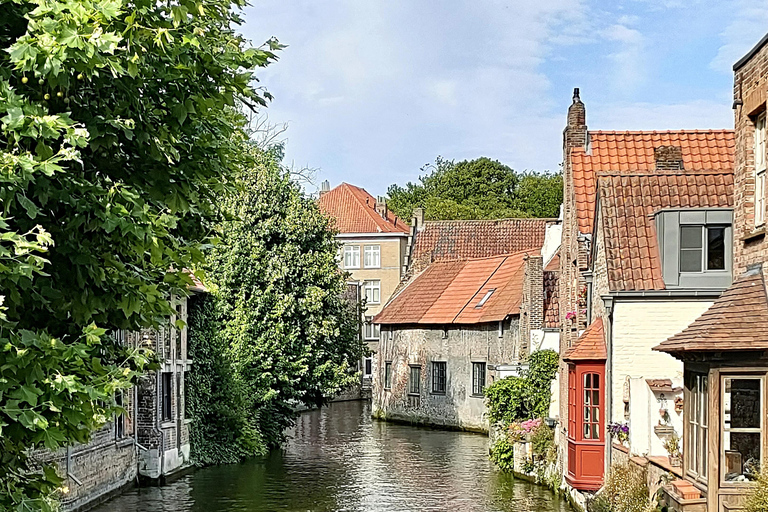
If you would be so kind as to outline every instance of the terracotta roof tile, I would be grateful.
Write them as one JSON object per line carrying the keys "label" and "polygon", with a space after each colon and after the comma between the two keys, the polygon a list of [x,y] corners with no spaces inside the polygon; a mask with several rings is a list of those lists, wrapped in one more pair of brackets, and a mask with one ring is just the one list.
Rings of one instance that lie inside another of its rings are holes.
{"label": "terracotta roof tile", "polygon": [[547,223],[555,219],[514,219],[483,220],[426,221],[421,230],[417,232],[409,266],[418,271],[433,262],[489,257],[526,250],[540,249],[544,242]]}
{"label": "terracotta roof tile", "polygon": [[346,183],[345,182],[320,196],[318,203],[319,208],[327,215],[335,220],[335,227],[341,233],[410,233],[410,227],[391,212],[387,212],[386,220],[375,211],[376,199],[363,189]]}
{"label": "terracotta roof tile", "polygon": [[690,325],[681,332],[661,343],[654,350],[679,355],[694,352],[718,352],[744,350],[768,350],[768,301],[764,275],[761,268],[753,268],[737,278],[734,282],[712,306]]}
{"label": "terracotta roof tile", "polygon": [[[526,252],[522,251],[515,254],[468,260],[434,262],[414,278],[394,297],[374,319],[375,324],[471,324],[500,321],[510,315],[519,314],[520,301],[522,297]],[[491,289],[493,292],[481,308],[476,306]]]}
{"label": "terracotta roof tile", "polygon": [[544,327],[550,329],[560,328],[559,307],[559,271],[549,270],[549,264],[547,268],[543,273],[544,287]]}
{"label": "terracotta roof tile", "polygon": [[568,349],[563,355],[562,359],[567,362],[578,361],[594,361],[605,360],[607,356],[603,323],[602,318],[596,318],[578,339],[575,345]]}
{"label": "terracotta roof tile", "polygon": [[591,233],[595,206],[595,174],[601,171],[627,172],[636,171],[649,171],[655,169],[654,148],[664,145],[673,145],[682,147],[683,165],[686,170],[733,170],[735,141],[733,130],[686,130],[688,131],[644,132],[613,132],[593,131],[589,132],[590,142],[589,153],[582,148],[572,149],[570,155],[572,166],[575,196],[579,229],[583,233]]}
{"label": "terracotta roof tile", "polygon": [[[653,215],[664,208],[710,207],[733,208],[733,170],[699,171],[679,171],[662,171],[607,173],[597,173],[597,188],[600,205],[599,213],[605,240],[605,250],[610,290],[657,290],[665,288],[662,274],[657,235]],[[711,187],[687,185],[710,179],[718,184]]]}

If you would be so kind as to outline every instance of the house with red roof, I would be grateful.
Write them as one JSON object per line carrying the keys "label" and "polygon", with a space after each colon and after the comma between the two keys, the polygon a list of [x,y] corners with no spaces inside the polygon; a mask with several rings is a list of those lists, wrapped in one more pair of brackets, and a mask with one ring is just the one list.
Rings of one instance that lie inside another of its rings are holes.
{"label": "house with red roof", "polygon": [[[336,238],[342,245],[339,260],[340,267],[349,274],[349,283],[365,301],[365,317],[362,323],[362,335],[372,352],[376,352],[379,339],[379,327],[370,321],[376,315],[391,296],[400,282],[410,228],[406,223],[389,211],[384,198],[375,198],[362,188],[344,182],[331,190],[325,181],[318,200],[318,207],[332,219],[337,232]],[[362,363],[364,388],[369,388],[373,365],[373,357],[367,357]]]}
{"label": "house with red roof", "polygon": [[[559,313],[562,326],[559,439],[567,483],[576,489],[593,491],[599,488],[612,459],[632,455],[649,457],[667,456],[663,442],[683,432],[682,408],[683,364],[666,354],[653,351],[654,346],[689,325],[715,301],[731,283],[733,274],[734,132],[726,130],[650,132],[588,132],[586,125],[586,111],[576,88],[564,135],[564,218],[560,260]],[[608,438],[608,423],[629,424],[629,440],[623,444]]]}
{"label": "house with red roof", "polygon": [[[451,428],[487,432],[489,427],[486,417],[483,390],[490,383],[509,374],[533,350],[545,348],[544,330],[556,307],[557,271],[550,266],[554,253],[542,254],[548,230],[560,228],[555,219],[513,219],[466,221],[425,221],[418,209],[413,220],[403,271],[405,278],[391,299],[373,320],[381,328],[381,339],[373,373],[373,414],[380,418]],[[546,338],[555,350],[559,341]]]}

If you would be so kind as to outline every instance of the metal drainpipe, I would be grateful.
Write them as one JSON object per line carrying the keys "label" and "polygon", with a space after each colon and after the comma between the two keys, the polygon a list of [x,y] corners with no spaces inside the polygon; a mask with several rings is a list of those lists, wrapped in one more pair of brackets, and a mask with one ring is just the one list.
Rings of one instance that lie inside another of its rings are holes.
{"label": "metal drainpipe", "polygon": [[[614,296],[602,296],[607,316],[604,328],[606,337],[606,375],[605,380],[606,396],[605,400],[606,404],[606,424],[612,420],[613,398],[612,373],[612,331],[614,300]],[[612,449],[610,437],[606,435],[606,470],[605,475],[607,475],[612,463]]]}

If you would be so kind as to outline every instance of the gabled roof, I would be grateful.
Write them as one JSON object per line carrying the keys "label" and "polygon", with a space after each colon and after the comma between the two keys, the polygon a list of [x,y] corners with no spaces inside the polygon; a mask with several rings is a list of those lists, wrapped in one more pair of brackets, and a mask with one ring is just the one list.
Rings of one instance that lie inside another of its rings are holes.
{"label": "gabled roof", "polygon": [[[544,297],[543,305],[544,321],[544,328],[549,329],[560,328],[559,307],[559,271],[549,270],[543,271]],[[551,267],[548,264],[547,268]]]}
{"label": "gabled roof", "polygon": [[[523,251],[515,254],[476,259],[437,262],[430,265],[420,274],[411,280],[384,308],[372,321],[382,324],[427,324],[431,325],[454,324],[471,324],[500,321],[513,314],[519,314],[523,285],[527,252]],[[492,291],[482,306],[478,307],[483,298]]]}
{"label": "gabled roof", "polygon": [[409,233],[410,229],[408,225],[388,210],[386,220],[375,209],[376,199],[363,189],[346,183],[342,184],[321,195],[318,201],[319,208],[327,215],[335,220],[335,227],[342,233]]}
{"label": "gabled roof", "polygon": [[579,232],[591,235],[595,202],[595,174],[602,171],[620,172],[651,171],[656,168],[654,149],[660,146],[678,146],[682,148],[683,167],[688,170],[704,170],[709,169],[734,171],[735,136],[732,130],[684,130],[680,131],[627,131],[623,132],[605,131],[589,131],[589,152],[582,148],[572,148],[570,155],[572,166]]}
{"label": "gabled roof", "polygon": [[555,222],[555,219],[531,219],[512,218],[495,220],[473,220],[427,221],[416,235],[409,266],[417,272],[433,262],[459,260],[471,258],[482,258],[514,253],[525,250],[538,251],[544,243],[547,222]]}
{"label": "gabled roof", "polygon": [[607,355],[604,332],[603,322],[602,318],[598,317],[589,326],[578,339],[575,345],[570,348],[563,354],[562,359],[567,362],[586,361],[599,361],[607,359]]}
{"label": "gabled roof", "polygon": [[696,352],[713,352],[763,350],[768,350],[768,301],[764,275],[761,268],[756,267],[739,276],[734,282],[712,306],[690,325],[682,331],[656,346],[654,350],[670,353],[674,355]]}
{"label": "gabled roof", "polygon": [[733,169],[710,171],[691,171],[687,170],[607,173],[598,173],[599,214],[602,219],[597,227],[602,230],[605,242],[605,252],[609,285],[610,290],[659,290],[665,288],[662,272],[657,235],[653,215],[661,210],[669,208],[733,208]]}

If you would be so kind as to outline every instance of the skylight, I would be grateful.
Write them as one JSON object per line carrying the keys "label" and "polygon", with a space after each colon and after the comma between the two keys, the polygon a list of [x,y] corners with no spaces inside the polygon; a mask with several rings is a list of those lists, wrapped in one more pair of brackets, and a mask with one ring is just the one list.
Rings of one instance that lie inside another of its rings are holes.
{"label": "skylight", "polygon": [[476,308],[481,308],[486,303],[493,293],[494,293],[495,289],[490,289],[483,297],[476,306]]}

